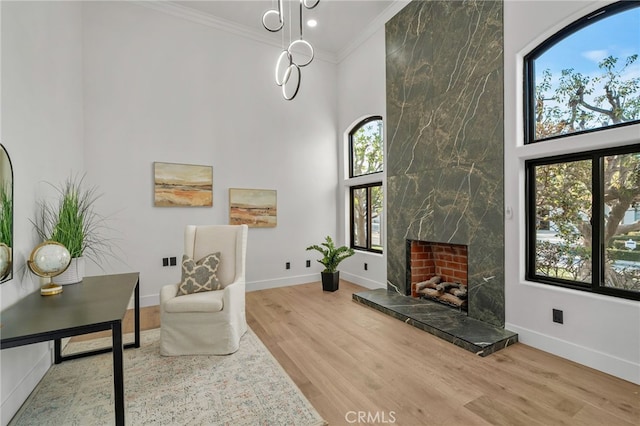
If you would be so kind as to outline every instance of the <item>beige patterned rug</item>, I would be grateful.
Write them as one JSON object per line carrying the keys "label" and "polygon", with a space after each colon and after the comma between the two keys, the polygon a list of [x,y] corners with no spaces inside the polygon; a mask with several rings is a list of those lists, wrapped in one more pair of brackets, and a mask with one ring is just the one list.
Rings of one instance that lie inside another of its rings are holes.
{"label": "beige patterned rug", "polygon": [[[309,402],[251,329],[243,336],[238,352],[227,356],[194,356],[164,357],[159,354],[159,329],[142,331],[141,348],[124,350],[126,425],[296,425],[313,426],[326,424]],[[52,366],[9,425],[114,425],[114,409],[112,363],[112,355],[110,353],[65,362]],[[64,353],[73,352],[111,345],[110,337],[88,341],[69,343]]]}

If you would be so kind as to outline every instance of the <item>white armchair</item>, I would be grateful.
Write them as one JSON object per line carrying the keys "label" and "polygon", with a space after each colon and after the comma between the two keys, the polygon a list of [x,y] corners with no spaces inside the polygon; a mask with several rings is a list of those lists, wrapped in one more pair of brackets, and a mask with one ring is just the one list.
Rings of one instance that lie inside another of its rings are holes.
{"label": "white armchair", "polygon": [[167,356],[212,354],[217,355],[229,354],[238,350],[240,339],[247,330],[245,310],[245,272],[247,233],[247,225],[218,225],[198,226],[188,225],[185,230],[185,255],[197,260],[215,252],[221,252],[217,275],[223,289],[177,296],[179,284],[170,284],[163,287],[160,293],[160,316],[161,322],[160,353]]}

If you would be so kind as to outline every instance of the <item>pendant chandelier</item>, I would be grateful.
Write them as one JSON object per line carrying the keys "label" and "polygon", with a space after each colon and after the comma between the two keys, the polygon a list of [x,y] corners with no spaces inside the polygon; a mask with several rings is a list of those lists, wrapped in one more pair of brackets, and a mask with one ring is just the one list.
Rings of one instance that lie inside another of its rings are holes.
{"label": "pendant chandelier", "polygon": [[[298,92],[300,87],[301,77],[301,68],[310,64],[314,58],[314,50],[311,44],[303,38],[303,13],[304,9],[310,10],[314,8],[319,4],[320,0],[299,0],[299,38],[293,40],[291,31],[292,23],[291,2],[289,2],[288,24],[289,28],[289,43],[285,50],[284,36],[285,18],[283,4],[283,0],[277,0],[277,9],[271,9],[265,12],[262,18],[263,25],[266,30],[272,32],[277,32],[282,31],[282,50],[277,59],[275,69],[275,81],[278,86],[282,88],[282,95],[285,100],[290,100],[294,99]],[[300,58],[299,52],[307,50],[307,55],[304,55]]]}

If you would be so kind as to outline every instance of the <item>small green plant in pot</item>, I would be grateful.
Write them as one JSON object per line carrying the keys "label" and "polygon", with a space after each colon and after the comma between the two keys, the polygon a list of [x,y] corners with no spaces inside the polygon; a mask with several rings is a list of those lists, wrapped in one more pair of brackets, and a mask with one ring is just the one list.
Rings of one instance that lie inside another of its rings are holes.
{"label": "small green plant in pot", "polygon": [[104,217],[95,212],[94,208],[99,196],[96,187],[84,187],[84,177],[73,176],[60,186],[51,185],[56,191],[58,196],[55,201],[41,201],[39,205],[38,218],[32,222],[41,241],[52,240],[65,246],[71,255],[72,263],[64,273],[56,278],[56,282],[60,284],[69,284],[82,281],[84,274],[84,257],[99,265],[99,261],[107,254],[112,254],[108,241],[102,234],[106,229]]}
{"label": "small green plant in pot", "polygon": [[355,254],[354,250],[345,246],[335,247],[334,243],[330,236],[327,236],[324,242],[319,245],[313,245],[306,248],[306,250],[315,250],[319,252],[323,255],[322,259],[316,260],[326,268],[321,272],[323,289],[325,291],[337,291],[339,284],[339,272],[337,269],[338,265],[345,259]]}

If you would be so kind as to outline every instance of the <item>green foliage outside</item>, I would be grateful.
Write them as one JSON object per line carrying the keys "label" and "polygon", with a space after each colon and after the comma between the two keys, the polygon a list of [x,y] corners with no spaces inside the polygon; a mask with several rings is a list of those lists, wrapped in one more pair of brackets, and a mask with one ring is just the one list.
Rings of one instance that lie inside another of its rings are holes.
{"label": "green foliage outside", "polygon": [[13,204],[11,196],[11,191],[5,186],[0,186],[0,242],[12,248],[12,243],[13,213]]}
{"label": "green foliage outside", "polygon": [[[383,171],[383,133],[381,120],[375,120],[366,123],[352,134],[351,140],[352,156],[352,168],[354,177]],[[367,215],[371,212],[371,219],[377,218],[382,211],[384,199],[382,187],[373,187],[369,193],[371,206],[367,206],[367,188],[356,189],[353,194],[353,203],[354,231],[355,239],[358,245],[365,246]],[[382,250],[382,245],[371,248]]]}
{"label": "green foliage outside", "polygon": [[611,249],[607,249],[607,255],[609,259],[614,260],[622,260],[627,261],[636,262],[640,263],[640,250],[629,250]]}
{"label": "green foliage outside", "polygon": [[536,140],[544,138],[633,121],[640,119],[640,77],[627,76],[627,71],[638,59],[638,53],[628,56],[623,64],[613,56],[606,57],[598,65],[601,74],[595,76],[585,75],[572,68],[562,70],[558,85],[554,87],[552,72],[547,69],[542,72],[542,80],[536,83],[536,118]]}
{"label": "green foliage outside", "polygon": [[358,176],[383,171],[383,147],[382,134],[383,134],[381,121],[375,120],[365,124],[352,134],[352,143],[353,157],[352,159],[353,175]]}
{"label": "green foliage outside", "polygon": [[324,242],[319,245],[313,245],[306,248],[307,251],[311,250],[315,250],[322,254],[323,258],[316,261],[322,264],[325,268],[323,272],[327,272],[331,273],[336,272],[339,264],[345,259],[355,254],[354,250],[345,246],[335,247],[334,243],[330,236],[327,236]]}
{"label": "green foliage outside", "polygon": [[[631,233],[624,235],[616,236],[612,238],[609,247],[606,248],[608,258],[614,260],[622,260],[626,261],[637,262],[640,264],[640,235],[637,233]],[[635,249],[628,249],[625,244],[630,240],[635,241],[636,245]]]}
{"label": "green foliage outside", "polygon": [[[554,78],[549,70],[543,71],[543,79],[536,85],[536,138],[541,139],[640,119],[640,77],[629,76],[624,72],[638,60],[638,54],[632,54],[622,63],[615,57],[607,57],[599,63],[600,75],[586,76],[572,69],[563,70],[556,86],[551,85]],[[584,282],[591,280],[592,202],[592,165],[590,159],[536,167],[536,210],[538,223],[554,223],[554,229],[561,242],[538,241],[536,247],[536,274]],[[640,261],[640,243],[637,251],[624,250],[624,240],[640,238],[634,232],[640,231],[640,221],[622,224],[626,212],[633,207],[640,208],[640,152],[607,156],[603,165],[603,197],[605,204],[604,238],[608,259],[605,263],[605,285],[640,291],[640,269],[614,267],[613,260]]]}

